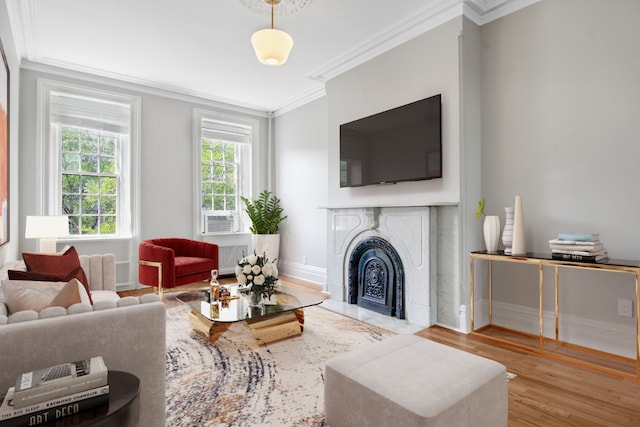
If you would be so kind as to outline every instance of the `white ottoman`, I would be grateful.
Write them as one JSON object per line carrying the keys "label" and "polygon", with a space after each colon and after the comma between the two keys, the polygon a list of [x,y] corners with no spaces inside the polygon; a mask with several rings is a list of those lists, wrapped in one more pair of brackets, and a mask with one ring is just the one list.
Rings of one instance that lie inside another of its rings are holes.
{"label": "white ottoman", "polygon": [[508,398],[506,368],[497,362],[459,350],[413,335],[399,335],[331,359],[326,363],[324,398],[326,424],[332,427],[353,426],[393,426],[492,427],[507,426]]}

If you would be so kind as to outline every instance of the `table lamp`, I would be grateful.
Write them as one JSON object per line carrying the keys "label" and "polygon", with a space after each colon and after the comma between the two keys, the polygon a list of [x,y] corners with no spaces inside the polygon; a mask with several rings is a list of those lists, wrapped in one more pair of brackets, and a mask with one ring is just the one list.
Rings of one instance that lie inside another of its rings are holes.
{"label": "table lamp", "polygon": [[60,216],[26,216],[25,238],[35,238],[39,239],[38,244],[39,252],[55,253],[57,238],[60,237],[69,236],[69,227],[68,216],[64,215]]}

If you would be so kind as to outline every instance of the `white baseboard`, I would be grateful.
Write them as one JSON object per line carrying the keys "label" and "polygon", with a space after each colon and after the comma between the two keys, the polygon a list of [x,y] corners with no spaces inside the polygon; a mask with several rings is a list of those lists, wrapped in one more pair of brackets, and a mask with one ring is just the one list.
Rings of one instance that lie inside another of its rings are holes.
{"label": "white baseboard", "polygon": [[[636,359],[635,343],[636,333],[635,327],[570,315],[559,313],[559,339],[565,342],[603,351],[629,358]],[[493,301],[493,324],[537,335],[540,331],[539,320],[539,309]],[[551,311],[544,311],[543,316],[545,338],[555,338],[555,313]],[[488,301],[481,301],[476,307],[475,319],[484,319],[488,312]],[[483,325],[475,324],[476,329]]]}
{"label": "white baseboard", "polygon": [[327,273],[325,268],[321,268],[282,260],[278,260],[278,269],[279,273],[288,276],[301,279],[315,283],[326,284]]}

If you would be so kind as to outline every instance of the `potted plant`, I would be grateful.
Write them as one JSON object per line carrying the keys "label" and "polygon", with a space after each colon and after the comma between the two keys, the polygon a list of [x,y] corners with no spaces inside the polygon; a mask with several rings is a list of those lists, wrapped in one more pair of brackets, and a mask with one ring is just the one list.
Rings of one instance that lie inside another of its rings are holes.
{"label": "potted plant", "polygon": [[283,209],[280,204],[280,199],[275,196],[269,191],[263,190],[257,199],[241,198],[245,205],[245,211],[252,223],[250,230],[253,234],[252,239],[253,250],[260,255],[267,254],[272,261],[276,263],[279,253],[279,245],[280,237],[278,233],[280,223],[288,217],[283,214]]}
{"label": "potted plant", "polygon": [[484,214],[485,218],[483,225],[483,231],[486,248],[488,253],[495,253],[497,252],[500,235],[500,221],[498,215],[486,215],[484,211],[485,205],[485,198],[479,201],[476,213],[476,221]]}

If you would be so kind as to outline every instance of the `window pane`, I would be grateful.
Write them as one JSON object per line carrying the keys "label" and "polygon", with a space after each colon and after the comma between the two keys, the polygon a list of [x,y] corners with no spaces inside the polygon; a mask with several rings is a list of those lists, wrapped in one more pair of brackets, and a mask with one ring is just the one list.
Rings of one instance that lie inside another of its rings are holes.
{"label": "window pane", "polygon": [[66,174],[62,174],[62,192],[67,193],[80,194],[80,176],[76,175]]}
{"label": "window pane", "polygon": [[94,154],[98,153],[99,139],[97,133],[86,130],[81,134],[80,138],[81,146],[81,150],[83,153]]}
{"label": "window pane", "polygon": [[67,171],[76,172],[80,170],[80,157],[78,153],[63,153],[62,158],[62,170]]}
{"label": "window pane", "polygon": [[104,156],[104,155],[99,157],[100,165],[100,172],[103,173],[108,173],[112,174],[115,173],[115,158],[110,156]]}
{"label": "window pane", "polygon": [[79,227],[80,217],[76,215],[70,215],[69,218],[69,231],[71,235],[75,235],[80,234],[79,231]]}
{"label": "window pane", "polygon": [[116,152],[116,138],[113,136],[107,136],[103,135],[100,139],[100,153],[104,155],[115,156]]}
{"label": "window pane", "polygon": [[81,234],[98,234],[98,216],[84,216],[84,214],[81,218]]}
{"label": "window pane", "polygon": [[82,176],[82,193],[87,194],[99,194],[99,178],[96,176]]}
{"label": "window pane", "polygon": [[235,210],[236,208],[236,200],[235,196],[227,196],[226,199],[226,210]]}
{"label": "window pane", "polygon": [[100,225],[100,233],[103,234],[114,234],[116,231],[116,220],[115,216],[101,216]]}
{"label": "window pane", "polygon": [[224,197],[216,196],[214,198],[214,204],[213,209],[216,210],[224,210],[225,208],[224,201]]}
{"label": "window pane", "polygon": [[63,195],[62,200],[62,211],[64,215],[80,214],[80,196],[72,195]]}
{"label": "window pane", "polygon": [[68,152],[79,152],[79,138],[78,129],[66,127],[62,128],[62,146],[63,152],[67,151]]}
{"label": "window pane", "polygon": [[231,183],[235,183],[236,181],[237,171],[235,167],[235,165],[232,166],[227,168],[225,172],[225,178],[226,182]]}
{"label": "window pane", "polygon": [[108,214],[115,215],[116,213],[116,197],[102,196],[100,199],[100,213],[103,214]]}
{"label": "window pane", "polygon": [[202,177],[203,181],[209,181],[213,180],[213,169],[211,164],[203,164],[201,169]]}
{"label": "window pane", "polygon": [[202,200],[202,210],[213,210],[213,197],[210,195],[203,195]]}
{"label": "window pane", "polygon": [[82,214],[97,214],[98,212],[98,197],[94,196],[83,196],[82,199],[82,203],[81,207],[82,211]]}
{"label": "window pane", "polygon": [[213,176],[214,181],[219,181],[223,179],[224,173],[224,167],[221,165],[217,163],[213,165],[213,173],[212,178]]}
{"label": "window pane", "polygon": [[98,170],[98,156],[93,155],[89,155],[83,154],[81,157],[81,170],[84,172],[97,172]]}
{"label": "window pane", "polygon": [[218,195],[226,193],[225,192],[226,185],[220,182],[216,182],[214,185],[214,194]]}
{"label": "window pane", "polygon": [[100,179],[100,191],[99,191],[101,195],[115,195],[116,193],[116,186],[117,182],[115,178],[113,177],[103,177],[101,178]]}
{"label": "window pane", "polygon": [[230,162],[235,162],[235,144],[226,144],[224,148],[225,157],[225,161]]}

